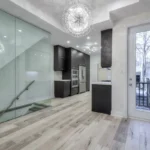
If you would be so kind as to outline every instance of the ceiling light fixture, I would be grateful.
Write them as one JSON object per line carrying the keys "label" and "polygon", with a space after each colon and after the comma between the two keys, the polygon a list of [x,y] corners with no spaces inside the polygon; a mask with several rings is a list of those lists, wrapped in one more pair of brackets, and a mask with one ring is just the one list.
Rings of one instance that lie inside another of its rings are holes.
{"label": "ceiling light fixture", "polygon": [[88,39],[90,39],[89,35],[87,38]]}
{"label": "ceiling light fixture", "polygon": [[79,48],[78,44],[76,47]]}
{"label": "ceiling light fixture", "polygon": [[91,12],[89,8],[84,4],[78,3],[76,3],[74,4],[65,10],[63,14],[63,23],[66,30],[72,35],[76,37],[79,37],[87,35],[90,31],[91,30],[92,22]]}
{"label": "ceiling light fixture", "polygon": [[4,38],[7,38],[7,36],[4,36]]}
{"label": "ceiling light fixture", "polygon": [[97,45],[99,43],[96,42],[93,44]]}

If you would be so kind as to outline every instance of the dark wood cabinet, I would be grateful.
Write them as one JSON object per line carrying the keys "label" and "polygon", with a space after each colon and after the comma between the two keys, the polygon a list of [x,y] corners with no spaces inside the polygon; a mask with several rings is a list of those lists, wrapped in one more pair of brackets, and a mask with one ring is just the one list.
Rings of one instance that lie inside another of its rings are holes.
{"label": "dark wood cabinet", "polygon": [[80,52],[78,52],[78,66],[86,66],[86,59],[85,61],[86,57],[85,59],[85,54]]}
{"label": "dark wood cabinet", "polygon": [[66,69],[65,66],[66,61],[66,57],[65,48],[58,45],[56,46],[54,46],[54,71],[62,71]]}
{"label": "dark wood cabinet", "polygon": [[[80,64],[81,66],[85,66],[86,68],[86,79],[87,79],[86,83],[87,81],[86,86],[86,90],[89,91],[90,89],[90,56],[75,49],[71,48],[66,48],[66,62],[65,66],[66,70],[63,70],[63,79],[71,79],[71,69],[79,69]],[[75,89],[70,90],[73,91],[70,93],[75,93],[78,91]]]}
{"label": "dark wood cabinet", "polygon": [[101,43],[102,47],[101,54],[101,67],[104,68],[108,68],[112,66],[112,31],[113,33],[112,29],[108,29],[108,30],[101,31]]}
{"label": "dark wood cabinet", "polygon": [[93,84],[92,87],[92,111],[97,112],[109,114],[111,114],[111,85],[103,85]]}
{"label": "dark wood cabinet", "polygon": [[71,81],[55,81],[55,97],[61,97],[62,98],[67,97],[71,95]]}
{"label": "dark wood cabinet", "polygon": [[87,82],[86,87],[87,91],[90,91],[90,56],[86,54],[84,54],[85,61],[86,71],[86,77],[87,81],[86,79]]}
{"label": "dark wood cabinet", "polygon": [[79,62],[78,55],[78,51],[74,49],[71,49],[71,68],[74,69],[78,69],[78,60]]}

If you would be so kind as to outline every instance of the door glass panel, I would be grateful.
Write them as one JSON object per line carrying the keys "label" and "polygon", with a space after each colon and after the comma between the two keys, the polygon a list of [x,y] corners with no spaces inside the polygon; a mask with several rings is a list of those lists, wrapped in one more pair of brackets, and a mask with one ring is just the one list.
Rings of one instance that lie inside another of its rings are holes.
{"label": "door glass panel", "polygon": [[[2,11],[0,11],[0,123],[3,122],[10,120],[14,118],[15,118],[15,102],[10,105],[12,101],[15,97],[16,96],[15,73],[16,75],[15,70],[16,67],[15,56],[15,17],[12,16]],[[9,105],[10,107],[4,112],[6,113],[3,113],[4,111]]]}
{"label": "door glass panel", "polygon": [[137,109],[150,110],[150,31],[146,31],[142,32],[136,33],[136,103]]}

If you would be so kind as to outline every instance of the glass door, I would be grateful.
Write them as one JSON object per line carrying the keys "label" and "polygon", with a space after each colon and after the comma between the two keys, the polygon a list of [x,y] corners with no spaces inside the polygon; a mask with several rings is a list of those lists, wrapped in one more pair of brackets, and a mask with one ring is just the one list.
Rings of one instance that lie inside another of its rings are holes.
{"label": "glass door", "polygon": [[[16,113],[15,108],[16,105],[15,102],[11,104],[12,100],[15,98],[16,94],[16,71],[16,66],[15,57],[16,53],[15,48],[15,17],[12,16],[0,10],[0,123],[3,122],[10,120],[16,117]],[[7,110],[6,110],[8,106],[10,107],[8,112]]]}
{"label": "glass door", "polygon": [[129,29],[128,56],[128,113],[129,117],[134,118],[149,120],[150,120],[150,24],[147,24]]}

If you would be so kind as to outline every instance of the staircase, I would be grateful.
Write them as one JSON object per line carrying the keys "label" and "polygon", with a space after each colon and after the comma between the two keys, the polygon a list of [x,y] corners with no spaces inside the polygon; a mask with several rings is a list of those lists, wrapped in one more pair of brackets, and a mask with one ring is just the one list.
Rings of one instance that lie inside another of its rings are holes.
{"label": "staircase", "polygon": [[29,112],[33,112],[38,111],[49,107],[51,106],[43,104],[37,103],[33,103],[31,107],[30,109],[29,107]]}
{"label": "staircase", "polygon": [[[37,44],[44,39],[44,36],[39,36],[41,37],[36,38],[38,37],[34,38],[34,40],[29,40],[23,43],[24,45],[17,46],[16,55],[10,55],[10,56],[6,53],[5,55],[0,57],[1,58],[0,65],[0,70],[6,66],[7,64],[12,63],[12,61],[16,59],[18,57],[24,53],[28,50],[29,50]],[[25,45],[27,46],[24,46]]]}

